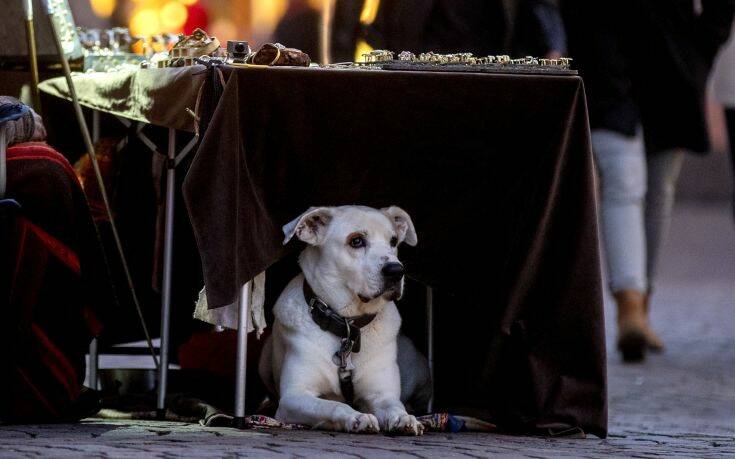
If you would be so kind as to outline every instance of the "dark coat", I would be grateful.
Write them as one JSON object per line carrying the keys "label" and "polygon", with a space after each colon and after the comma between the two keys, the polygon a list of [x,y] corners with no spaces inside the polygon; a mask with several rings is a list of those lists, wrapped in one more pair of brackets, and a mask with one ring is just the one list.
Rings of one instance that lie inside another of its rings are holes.
{"label": "dark coat", "polygon": [[705,89],[709,72],[718,49],[728,36],[733,15],[735,0],[702,0],[702,13],[696,15],[692,0],[600,0],[592,3],[587,0],[564,0],[561,6],[567,30],[570,54],[585,81],[589,103],[591,127],[608,129],[633,136],[638,127],[642,126],[648,152],[654,152],[681,148],[695,152],[706,152],[709,146],[705,114]]}
{"label": "dark coat", "polygon": [[430,51],[441,53],[470,52],[476,55],[503,54],[511,52],[545,54],[554,42],[554,27],[538,17],[543,9],[555,9],[556,0],[382,0],[375,23],[366,32],[368,42],[374,47],[396,51],[408,50],[416,53]]}

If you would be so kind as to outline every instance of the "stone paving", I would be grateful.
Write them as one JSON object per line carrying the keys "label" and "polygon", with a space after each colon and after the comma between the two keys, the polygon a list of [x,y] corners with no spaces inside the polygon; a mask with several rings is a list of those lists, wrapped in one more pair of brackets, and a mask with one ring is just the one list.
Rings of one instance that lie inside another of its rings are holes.
{"label": "stone paving", "polygon": [[[499,455],[513,457],[735,457],[735,270],[735,233],[728,208],[724,206],[688,206],[679,206],[663,260],[659,283],[653,306],[654,322],[668,345],[667,353],[649,358],[643,365],[622,365],[614,350],[614,335],[608,332],[609,365],[610,433],[608,439],[550,439],[467,433],[463,434],[430,434],[417,438],[355,435],[308,431],[241,431],[225,428],[202,428],[197,425],[157,422],[90,420],[74,425],[26,426],[0,427],[0,457],[48,456],[57,457],[155,457],[180,456],[203,457],[318,457],[322,458],[485,457]],[[608,331],[613,331],[614,312],[608,308]]]}

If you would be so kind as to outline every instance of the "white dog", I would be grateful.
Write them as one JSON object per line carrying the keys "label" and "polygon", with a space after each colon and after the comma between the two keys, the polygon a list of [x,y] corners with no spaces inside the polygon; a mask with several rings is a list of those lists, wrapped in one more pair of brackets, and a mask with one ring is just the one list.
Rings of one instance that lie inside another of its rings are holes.
{"label": "white dog", "polygon": [[425,410],[431,392],[427,362],[408,339],[399,335],[401,319],[394,301],[401,297],[404,283],[403,268],[397,257],[397,247],[402,241],[415,246],[417,238],[413,224],[407,213],[396,206],[379,210],[361,206],[343,206],[311,209],[284,227],[285,245],[294,235],[309,245],[300,255],[299,263],[303,273],[292,280],[281,294],[274,308],[275,320],[272,336],[265,345],[260,363],[260,374],[268,388],[280,397],[276,418],[285,422],[304,424],[317,428],[355,432],[390,432],[421,436],[423,427],[414,416],[408,414],[403,402],[410,402],[416,410]]}

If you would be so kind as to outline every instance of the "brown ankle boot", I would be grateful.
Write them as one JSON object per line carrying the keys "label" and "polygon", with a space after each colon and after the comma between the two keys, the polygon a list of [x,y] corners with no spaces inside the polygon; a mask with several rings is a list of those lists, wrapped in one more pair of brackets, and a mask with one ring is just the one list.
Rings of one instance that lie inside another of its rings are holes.
{"label": "brown ankle boot", "polygon": [[647,321],[645,310],[645,293],[634,290],[622,290],[613,294],[617,304],[618,316],[617,314],[618,336],[617,346],[622,355],[624,361],[629,362],[642,361],[645,356],[645,352],[648,346],[646,337]]}
{"label": "brown ankle boot", "polygon": [[645,336],[649,351],[650,350],[653,352],[663,352],[665,347],[663,342],[661,339],[653,330],[650,323],[650,300],[651,296],[650,291],[644,296],[644,310],[646,317],[646,321]]}

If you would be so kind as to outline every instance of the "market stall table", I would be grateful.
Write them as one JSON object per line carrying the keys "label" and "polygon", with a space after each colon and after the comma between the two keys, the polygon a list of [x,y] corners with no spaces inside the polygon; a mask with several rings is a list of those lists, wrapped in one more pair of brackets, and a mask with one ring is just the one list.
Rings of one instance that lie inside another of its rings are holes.
{"label": "market stall table", "polygon": [[246,283],[300,246],[294,241],[284,248],[281,227],[310,206],[356,204],[380,207],[399,205],[412,216],[419,236],[418,248],[401,250],[411,277],[453,297],[455,301],[437,304],[435,409],[484,417],[511,431],[554,434],[579,429],[604,437],[607,431],[605,357],[601,280],[597,239],[595,185],[584,90],[581,78],[572,76],[407,72],[308,68],[224,68],[226,86],[183,185],[203,264],[208,306],[213,309],[235,305]]}
{"label": "market stall table", "polygon": [[[161,308],[161,336],[157,409],[162,417],[165,412],[165,401],[169,366],[168,361],[171,297],[171,280],[174,230],[173,225],[176,165],[195,147],[198,140],[198,129],[194,112],[201,99],[201,90],[207,74],[204,65],[180,68],[148,69],[129,68],[112,72],[77,73],[73,77],[74,85],[81,105],[93,110],[92,136],[95,143],[99,136],[99,112],[107,113],[115,116],[154,153],[160,153],[159,149],[142,130],[147,124],[168,128],[168,142],[166,150],[166,176],[163,269]],[[64,76],[44,81],[39,86],[40,90],[53,96],[71,100],[68,86]],[[90,346],[89,382],[96,389],[97,377],[97,339]],[[176,149],[176,131],[192,132],[194,136],[180,151]]]}

